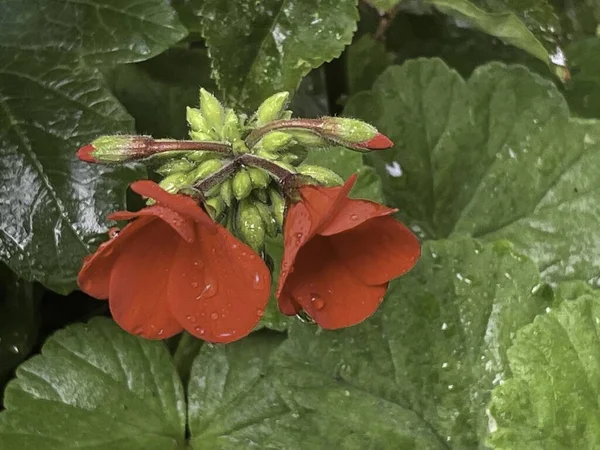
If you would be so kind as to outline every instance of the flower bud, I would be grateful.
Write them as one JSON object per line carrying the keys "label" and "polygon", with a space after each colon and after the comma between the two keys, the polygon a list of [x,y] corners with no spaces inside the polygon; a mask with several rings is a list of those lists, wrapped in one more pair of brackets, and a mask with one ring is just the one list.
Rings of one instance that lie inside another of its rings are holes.
{"label": "flower bud", "polygon": [[251,179],[246,169],[242,168],[234,175],[232,182],[232,190],[234,195],[236,199],[241,200],[247,197],[251,193],[253,188]]}
{"label": "flower bud", "polygon": [[253,203],[247,200],[244,200],[238,205],[236,217],[236,230],[241,239],[259,254],[264,246],[265,236],[265,225],[257,209]]}
{"label": "flower bud", "polygon": [[190,160],[196,163],[200,163],[211,159],[215,159],[219,157],[219,153],[210,151],[194,151],[192,152],[186,152],[185,157]]}
{"label": "flower bud", "polygon": [[172,194],[178,193],[182,189],[190,186],[190,176],[186,173],[174,173],[164,178],[159,184],[162,189]]}
{"label": "flower bud", "polygon": [[338,186],[344,184],[343,179],[339,175],[332,171],[326,168],[320,166],[310,165],[302,165],[297,168],[298,173],[312,178],[320,184],[324,186]]}
{"label": "flower bud", "polygon": [[285,198],[273,187],[268,189],[269,198],[271,202],[272,214],[278,225],[280,229],[283,229],[284,218],[286,206]]}
{"label": "flower bud", "polygon": [[253,188],[258,188],[258,189],[267,187],[271,180],[269,174],[263,170],[259,168],[254,167],[250,167],[246,169],[250,177],[252,184]]}
{"label": "flower bud", "polygon": [[299,144],[308,147],[319,148],[332,146],[330,142],[322,137],[314,131],[307,129],[291,128],[285,131]]}
{"label": "flower bud", "polygon": [[219,135],[221,134],[224,120],[224,110],[222,105],[214,96],[204,89],[200,89],[200,108],[202,115],[206,120],[209,130],[212,129]]}
{"label": "flower bud", "polygon": [[213,220],[214,221],[218,221],[222,215],[225,209],[225,205],[223,201],[220,197],[213,197],[203,202],[207,211]]}
{"label": "flower bud", "polygon": [[280,119],[283,120],[288,120],[292,118],[293,112],[290,110],[286,110],[280,115]]}
{"label": "flower bud", "polygon": [[218,171],[223,166],[223,162],[217,159],[212,159],[203,162],[199,166],[189,173],[190,184],[194,184],[197,182],[202,180]]}
{"label": "flower bud", "polygon": [[270,237],[276,237],[279,232],[279,228],[277,222],[273,216],[271,209],[265,204],[257,200],[253,200],[253,204],[256,208],[264,224],[266,233]]}
{"label": "flower bud", "polygon": [[237,155],[242,154],[248,153],[250,151],[249,150],[246,144],[243,140],[239,139],[235,139],[232,143],[232,145],[233,153]]}
{"label": "flower bud", "polygon": [[222,131],[222,136],[225,141],[232,142],[237,139],[240,139],[241,135],[241,131],[238,118],[233,110],[234,109],[227,109],[225,116],[224,123]]}
{"label": "flower bud", "polygon": [[146,136],[117,135],[115,136],[105,136],[95,139],[92,143],[80,148],[77,153],[78,158],[83,161],[91,163],[117,163],[139,159],[149,156],[149,147],[153,140],[150,136]]}
{"label": "flower bud", "polygon": [[321,132],[323,136],[350,148],[358,150],[362,148],[372,150],[383,149],[388,148],[393,146],[392,141],[382,134],[378,132],[376,128],[371,125],[356,119],[336,117],[324,117]]}
{"label": "flower bud", "polygon": [[266,99],[259,107],[256,113],[257,117],[256,126],[260,127],[272,121],[279,119],[282,113],[287,105],[289,97],[289,92],[279,92]]}
{"label": "flower bud", "polygon": [[254,189],[253,191],[253,195],[260,201],[264,203],[266,203],[269,201],[269,197],[266,189]]}
{"label": "flower bud", "polygon": [[189,133],[190,139],[194,140],[195,141],[214,141],[218,139],[211,134],[209,134],[205,132],[195,131],[190,131]]}
{"label": "flower bud", "polygon": [[297,172],[295,167],[290,164],[283,161],[273,161],[273,163],[284,169],[289,172],[293,174]]}
{"label": "flower bud", "polygon": [[232,203],[233,196],[232,187],[232,183],[230,179],[226,179],[221,183],[220,188],[220,195],[223,201],[227,207],[231,207]]}
{"label": "flower bud", "polygon": [[155,169],[155,172],[164,176],[167,176],[176,173],[184,172],[186,173],[192,170],[197,164],[185,158],[181,158],[179,159],[173,159],[163,164],[159,167]]}
{"label": "flower bud", "polygon": [[276,152],[282,150],[291,143],[293,138],[288,132],[276,131],[271,131],[263,136],[259,142],[254,146],[258,149],[262,149],[268,152]]}
{"label": "flower bud", "polygon": [[195,132],[210,133],[210,129],[209,128],[206,120],[199,109],[188,107],[186,107],[186,118],[191,130]]}

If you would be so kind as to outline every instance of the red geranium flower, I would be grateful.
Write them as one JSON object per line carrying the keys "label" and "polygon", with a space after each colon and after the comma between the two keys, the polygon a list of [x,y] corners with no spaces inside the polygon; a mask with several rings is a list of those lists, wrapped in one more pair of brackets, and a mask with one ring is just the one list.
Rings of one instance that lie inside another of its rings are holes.
{"label": "red geranium flower", "polygon": [[131,187],[137,193],[156,200],[156,204],[135,212],[116,212],[109,217],[114,220],[135,220],[127,225],[109,241],[102,244],[94,254],[86,258],[77,280],[83,291],[98,299],[109,299],[110,310],[116,322],[127,331],[151,339],[164,339],[185,330],[199,338],[213,342],[229,342],[237,340],[248,334],[258,322],[267,304],[270,292],[270,273],[265,263],[251,248],[240,242],[222,226],[214,223],[194,200],[186,196],[169,194],[155,183],[146,180],[133,183]]}
{"label": "red geranium flower", "polygon": [[351,199],[347,197],[357,177],[353,175],[343,186],[330,188],[313,186],[304,186],[299,189],[301,200],[291,205],[287,213],[284,226],[284,252],[277,292],[279,307],[284,314],[293,315],[303,309],[321,326],[328,329],[346,327],[359,323],[374,313],[382,300],[390,280],[407,272],[414,266],[420,255],[420,245],[418,240],[408,228],[390,215],[397,210],[369,201]]}

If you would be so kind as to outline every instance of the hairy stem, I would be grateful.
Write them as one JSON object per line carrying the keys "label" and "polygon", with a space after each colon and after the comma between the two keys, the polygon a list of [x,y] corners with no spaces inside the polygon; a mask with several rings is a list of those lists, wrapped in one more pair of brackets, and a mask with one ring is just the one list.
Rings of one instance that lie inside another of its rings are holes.
{"label": "hairy stem", "polygon": [[260,139],[266,134],[272,131],[276,130],[296,128],[318,131],[323,126],[323,119],[288,119],[286,120],[279,120],[273,121],[262,127],[254,129],[245,139],[246,145],[250,148],[257,144]]}

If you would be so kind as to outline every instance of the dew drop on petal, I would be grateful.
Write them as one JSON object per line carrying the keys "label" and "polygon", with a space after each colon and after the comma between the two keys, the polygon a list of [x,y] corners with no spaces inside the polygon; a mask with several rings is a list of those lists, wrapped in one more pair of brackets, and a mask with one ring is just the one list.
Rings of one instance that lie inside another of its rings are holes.
{"label": "dew drop on petal", "polygon": [[258,290],[264,288],[264,279],[258,272],[254,275],[253,282],[253,288]]}
{"label": "dew drop on petal", "polygon": [[187,315],[186,318],[190,323],[195,323],[196,321],[196,317],[192,315]]}
{"label": "dew drop on petal", "polygon": [[217,320],[219,317],[218,313],[214,312],[212,313],[211,313],[210,317],[212,318],[210,319]]}
{"label": "dew drop on petal", "polygon": [[158,336],[162,336],[164,333],[164,328],[163,330],[162,328],[158,330],[157,334]]}
{"label": "dew drop on petal", "polygon": [[198,282],[192,282],[191,285],[192,288],[197,288],[198,286]]}
{"label": "dew drop on petal", "polygon": [[262,317],[263,313],[264,315],[264,310],[260,309],[257,309],[256,312],[257,316]]}
{"label": "dew drop on petal", "polygon": [[205,330],[203,328],[199,327],[196,327],[194,328],[196,332],[200,335],[204,335],[205,334]]}
{"label": "dew drop on petal", "polygon": [[353,221],[357,221],[358,219],[358,215],[354,214],[353,213],[350,217],[351,220]]}
{"label": "dew drop on petal", "polygon": [[324,300],[317,294],[311,294],[310,297],[311,304],[316,308],[314,309],[320,310],[324,308],[325,304]]}

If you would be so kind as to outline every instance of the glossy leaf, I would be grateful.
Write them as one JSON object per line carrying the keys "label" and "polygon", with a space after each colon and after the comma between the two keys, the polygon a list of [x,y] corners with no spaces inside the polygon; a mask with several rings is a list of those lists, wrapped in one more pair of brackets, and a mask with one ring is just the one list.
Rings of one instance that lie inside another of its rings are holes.
{"label": "glossy leaf", "polygon": [[107,318],[95,318],[87,324],[76,324],[58,332],[45,343],[41,353],[18,367],[16,379],[10,382],[5,391],[5,411],[0,414],[0,448],[7,450],[85,448],[128,450],[161,450],[182,448],[185,429],[185,409],[182,385],[164,343],[144,340],[128,334]]}
{"label": "glossy leaf", "polygon": [[67,292],[75,287],[74,279],[82,258],[94,248],[98,235],[107,231],[106,213],[123,206],[125,185],[142,173],[126,168],[110,169],[88,165],[76,160],[75,153],[78,147],[103,134],[132,132],[132,120],[108,90],[97,68],[112,64],[139,61],[157,54],[183,37],[186,32],[175,18],[174,13],[163,0],[123,1],[95,0],[87,2],[71,1],[58,2],[6,0],[0,4],[0,109],[0,150],[3,156],[0,162],[2,235],[0,242],[0,258],[23,278],[39,280],[56,291]]}
{"label": "glossy leaf", "polygon": [[393,56],[386,51],[385,45],[381,42],[377,41],[372,37],[368,35],[364,35],[351,45],[347,51],[347,63],[349,91],[351,95],[364,90],[370,89],[376,79],[391,63]]}
{"label": "glossy leaf", "polygon": [[600,37],[592,37],[576,41],[569,45],[566,50],[572,69],[572,81],[567,87],[566,96],[574,113],[583,117],[600,118]]}
{"label": "glossy leaf", "polygon": [[397,144],[393,150],[369,154],[368,158],[383,178],[384,193],[388,204],[400,208],[400,217],[425,239],[467,234],[487,240],[506,238],[514,242],[518,250],[527,254],[538,264],[546,280],[578,279],[596,283],[600,264],[597,256],[600,251],[599,218],[600,123],[570,119],[566,103],[553,84],[520,68],[493,64],[480,67],[467,82],[438,60],[418,60],[388,69],[377,81],[372,91],[359,93],[350,100],[346,113],[372,122]]}
{"label": "glossy leaf", "polygon": [[191,436],[190,443],[192,448],[197,450],[208,448],[215,450],[250,448],[259,442],[264,443],[257,448],[280,448],[291,449],[300,448],[293,444],[299,436],[289,436],[285,429],[286,423],[293,423],[296,419],[279,394],[274,388],[268,362],[273,349],[281,342],[283,336],[269,333],[258,333],[238,342],[226,346],[204,345],[193,365],[188,388],[188,417]]}
{"label": "glossy leaf", "polygon": [[531,450],[594,449],[600,447],[600,409],[598,402],[600,379],[600,318],[600,296],[596,293],[585,295],[574,301],[565,302],[557,309],[535,319],[534,323],[523,328],[518,334],[513,347],[507,352],[513,376],[495,389],[490,409],[491,444],[493,448],[505,450],[526,448]]}
{"label": "glossy leaf", "polygon": [[509,375],[506,352],[516,331],[543,310],[549,299],[534,293],[539,280],[535,265],[529,260],[513,253],[507,243],[483,246],[471,240],[426,242],[421,260],[413,271],[393,283],[380,310],[363,324],[335,332],[299,325],[290,327],[290,337],[276,353],[277,377],[282,384],[281,391],[289,393],[288,401],[300,411],[300,419],[312,433],[337,443],[336,448],[453,449],[481,449],[487,432],[486,408],[492,387]]}
{"label": "glossy leaf", "polygon": [[358,17],[355,0],[262,0],[252,3],[242,0],[227,1],[206,0],[201,10],[203,35],[211,55],[213,74],[226,102],[231,106],[240,106],[250,111],[254,109],[268,96],[279,91],[295,91],[302,77],[312,69],[338,56],[350,41],[355,30]]}
{"label": "glossy leaf", "polygon": [[156,138],[189,139],[186,118],[186,106],[198,107],[199,101],[198,96],[199,86],[211,91],[216,87],[210,77],[209,60],[206,50],[179,48],[175,47],[152,59],[140,63],[116,66],[107,78],[114,94],[134,118],[136,133],[151,135]]}

